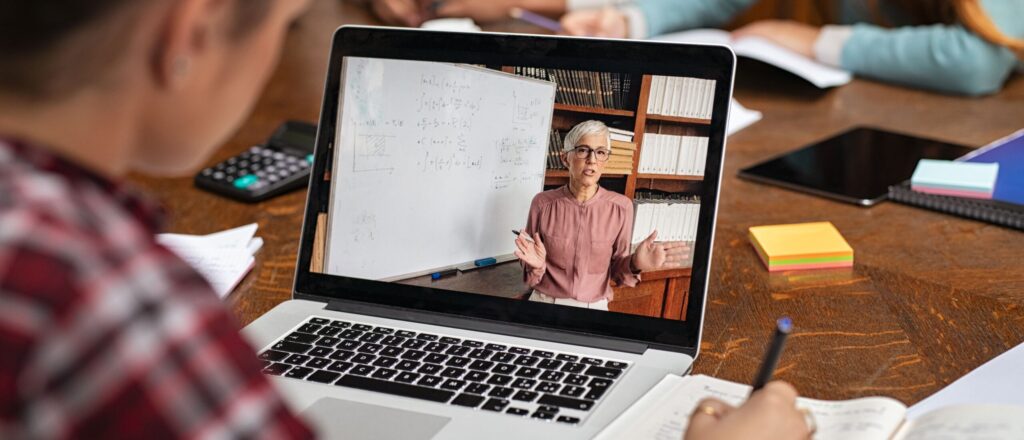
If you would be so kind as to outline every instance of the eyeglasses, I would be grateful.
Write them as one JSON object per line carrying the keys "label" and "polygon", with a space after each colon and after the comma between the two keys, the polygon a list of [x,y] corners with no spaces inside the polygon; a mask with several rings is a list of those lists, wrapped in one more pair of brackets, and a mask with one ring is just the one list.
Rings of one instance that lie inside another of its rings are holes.
{"label": "eyeglasses", "polygon": [[587,159],[592,153],[598,162],[606,162],[610,156],[610,150],[602,148],[593,149],[588,146],[583,145],[575,147],[572,151],[577,159]]}

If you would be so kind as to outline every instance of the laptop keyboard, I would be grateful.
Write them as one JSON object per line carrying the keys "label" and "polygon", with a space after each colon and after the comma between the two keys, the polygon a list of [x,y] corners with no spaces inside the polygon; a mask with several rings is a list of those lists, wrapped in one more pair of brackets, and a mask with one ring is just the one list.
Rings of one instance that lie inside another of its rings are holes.
{"label": "laptop keyboard", "polygon": [[500,343],[385,327],[312,316],[259,354],[265,374],[384,393],[541,420],[575,425],[581,423],[629,367],[628,362]]}

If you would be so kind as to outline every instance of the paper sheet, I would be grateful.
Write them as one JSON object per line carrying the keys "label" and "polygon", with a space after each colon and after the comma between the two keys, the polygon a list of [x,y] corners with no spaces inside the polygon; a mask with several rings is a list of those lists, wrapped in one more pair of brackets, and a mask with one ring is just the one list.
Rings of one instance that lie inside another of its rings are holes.
{"label": "paper sheet", "polygon": [[732,98],[729,115],[727,135],[731,135],[761,120],[763,116],[761,112],[755,110],[751,110],[745,107],[734,98]]}
{"label": "paper sheet", "polygon": [[1024,342],[975,369],[946,387],[909,408],[907,418],[914,419],[930,411],[951,405],[968,404],[1001,404],[1024,405],[1024,354]]}
{"label": "paper sheet", "polygon": [[852,81],[852,74],[844,70],[823,64],[782,47],[762,38],[754,37],[747,37],[733,41],[730,32],[714,29],[697,29],[655,36],[652,40],[686,43],[723,45],[731,47],[737,55],[761,61],[770,64],[799,76],[819,88],[827,88],[844,85]]}
{"label": "paper sheet", "polygon": [[255,261],[254,254],[263,246],[263,239],[254,236],[258,227],[256,223],[203,236],[176,234],[158,234],[157,241],[168,248],[199,272],[211,285],[219,297],[223,298],[227,296],[253,267]]}
{"label": "paper sheet", "polygon": [[[623,439],[650,440],[677,440],[683,438],[691,414],[701,400],[707,397],[713,397],[735,406],[745,401],[752,387],[701,375],[682,377],[669,375],[598,435],[597,440]],[[818,425],[814,438],[842,440],[887,439],[902,423],[905,407],[891,398],[873,397],[844,401],[824,401],[802,398],[798,399],[798,406],[809,409],[813,414]]]}

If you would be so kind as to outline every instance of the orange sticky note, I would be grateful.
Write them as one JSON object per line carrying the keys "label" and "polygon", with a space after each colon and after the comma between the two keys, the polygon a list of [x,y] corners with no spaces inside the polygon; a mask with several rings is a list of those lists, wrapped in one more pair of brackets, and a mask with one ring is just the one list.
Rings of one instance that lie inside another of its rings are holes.
{"label": "orange sticky note", "polygon": [[810,223],[749,227],[749,237],[760,258],[770,272],[786,270],[832,268],[851,267],[853,263],[853,250],[831,222],[815,222]]}

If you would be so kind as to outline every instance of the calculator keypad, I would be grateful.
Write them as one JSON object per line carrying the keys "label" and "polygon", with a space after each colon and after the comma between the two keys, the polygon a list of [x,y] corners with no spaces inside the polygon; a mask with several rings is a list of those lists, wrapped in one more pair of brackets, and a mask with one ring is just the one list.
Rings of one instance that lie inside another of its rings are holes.
{"label": "calculator keypad", "polygon": [[229,185],[239,190],[254,192],[259,192],[290,181],[297,174],[305,175],[311,165],[312,155],[302,156],[271,147],[255,146],[236,156],[201,171],[200,175],[222,185]]}

